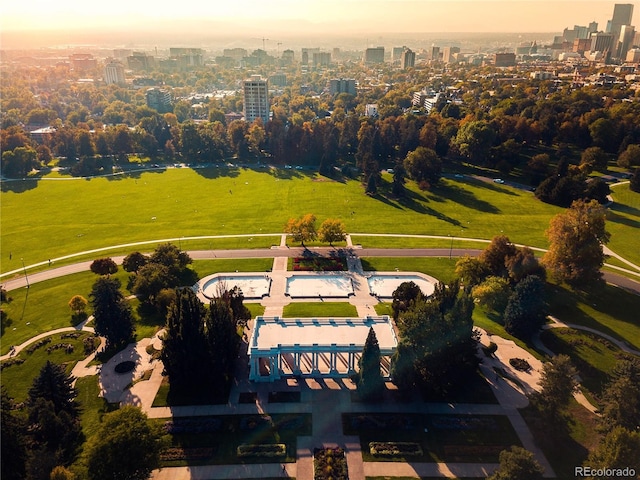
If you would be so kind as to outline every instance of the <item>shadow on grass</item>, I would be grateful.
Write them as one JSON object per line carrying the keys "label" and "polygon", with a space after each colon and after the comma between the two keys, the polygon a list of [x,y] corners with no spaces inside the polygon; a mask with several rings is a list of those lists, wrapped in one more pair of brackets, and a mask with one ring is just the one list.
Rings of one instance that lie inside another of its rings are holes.
{"label": "shadow on grass", "polygon": [[225,164],[221,163],[213,166],[209,166],[201,168],[193,168],[193,171],[204,178],[209,179],[216,179],[224,177],[233,178],[237,178],[240,174],[240,167],[230,167]]}
{"label": "shadow on grass", "polygon": [[30,190],[37,188],[38,184],[38,180],[30,179],[20,180],[22,179],[12,179],[10,180],[3,180],[0,185],[1,190],[2,192],[23,193]]}
{"label": "shadow on grass", "polygon": [[640,217],[640,209],[633,207],[629,205],[619,203],[615,202],[609,207],[611,211],[616,211],[630,215]]}
{"label": "shadow on grass", "polygon": [[631,219],[621,215],[615,212],[610,210],[607,214],[607,220],[624,225],[629,227],[636,228],[640,228],[640,221]]}
{"label": "shadow on grass", "polygon": [[[469,208],[483,212],[496,214],[500,213],[500,209],[488,202],[477,198],[473,193],[460,187],[460,186],[452,184],[438,184],[432,193],[439,195],[445,199],[459,204]],[[474,181],[474,186],[476,183],[486,187],[485,182],[478,181]],[[500,193],[507,193],[512,195],[516,195],[513,192],[496,190]],[[489,189],[496,191],[495,187]]]}

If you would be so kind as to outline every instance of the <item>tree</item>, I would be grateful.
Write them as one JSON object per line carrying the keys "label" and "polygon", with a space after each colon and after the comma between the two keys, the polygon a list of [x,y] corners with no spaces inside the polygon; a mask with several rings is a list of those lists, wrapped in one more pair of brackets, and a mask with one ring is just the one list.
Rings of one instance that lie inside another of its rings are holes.
{"label": "tree", "polygon": [[567,355],[561,354],[553,357],[550,362],[545,363],[541,376],[540,384],[542,389],[536,396],[535,402],[540,410],[551,418],[556,418],[560,411],[567,406],[577,388],[577,372]]}
{"label": "tree", "polygon": [[543,477],[543,468],[535,459],[532,453],[521,447],[513,446],[508,450],[503,450],[499,456],[499,467],[487,480],[541,480]]}
{"label": "tree", "polygon": [[435,185],[439,180],[441,176],[442,166],[442,162],[434,150],[423,147],[419,147],[413,151],[408,153],[404,161],[404,167],[414,181],[418,183],[426,181],[431,185]]}
{"label": "tree", "polygon": [[132,252],[124,258],[122,263],[123,269],[127,272],[137,272],[143,266],[147,264],[149,260],[147,256],[139,252]]}
{"label": "tree", "polygon": [[93,261],[90,266],[90,270],[94,273],[98,275],[109,275],[113,274],[117,272],[118,268],[117,264],[110,258],[101,258]]}
{"label": "tree", "polygon": [[509,298],[504,314],[504,324],[507,332],[521,339],[528,339],[544,324],[546,316],[545,294],[544,283],[538,276],[529,276],[520,282],[515,288],[513,293]]}
{"label": "tree", "polygon": [[632,191],[640,193],[640,168],[635,168],[635,169],[630,181],[630,188]]}
{"label": "tree", "polygon": [[483,120],[467,122],[458,130],[455,141],[461,153],[466,156],[474,163],[484,163],[487,159],[491,148],[496,138],[496,133],[490,124]]}
{"label": "tree", "polygon": [[378,174],[377,172],[373,172],[369,174],[366,187],[364,192],[368,195],[373,196],[377,193],[377,186]]}
{"label": "tree", "polygon": [[617,426],[621,426],[629,430],[636,430],[640,424],[640,360],[633,358],[620,360],[614,368],[611,379],[605,388],[602,397],[602,410],[601,425],[604,430],[609,430]]}
{"label": "tree", "polygon": [[328,242],[332,247],[334,242],[338,242],[346,240],[346,233],[344,224],[341,220],[335,219],[326,219],[321,225],[319,230],[318,235],[323,242]]}
{"label": "tree", "polygon": [[630,144],[619,156],[617,161],[617,165],[621,167],[630,169],[636,167],[640,167],[640,145],[636,144]]}
{"label": "tree", "polygon": [[604,172],[607,170],[608,160],[607,154],[599,147],[589,147],[582,152],[580,166],[581,171],[586,174],[590,174],[594,170]]}
{"label": "tree", "polygon": [[97,334],[106,338],[107,348],[122,346],[127,343],[132,339],[134,331],[133,317],[130,306],[127,302],[120,290],[120,281],[116,279],[105,277],[101,277],[94,284],[89,297],[94,313],[94,321],[95,331]]}
{"label": "tree", "polygon": [[507,236],[503,235],[498,235],[493,238],[491,242],[480,255],[479,259],[485,264],[492,275],[506,277],[508,272],[507,271],[506,262],[509,257],[515,256],[516,252],[516,247],[512,244]]}
{"label": "tree", "polygon": [[384,388],[384,380],[381,374],[380,365],[380,350],[374,329],[371,326],[368,335],[364,345],[361,358],[359,360],[359,365],[360,369],[358,375],[357,390],[360,397],[363,401],[374,401],[381,398]]}
{"label": "tree", "polygon": [[156,263],[149,263],[139,268],[138,273],[132,279],[131,291],[144,302],[155,305],[157,296],[163,289],[174,288],[178,286],[179,282],[175,275],[173,275],[168,267],[164,265]]}
{"label": "tree", "polygon": [[159,468],[160,452],[162,445],[160,431],[151,425],[146,415],[137,407],[127,405],[104,416],[102,424],[87,447],[87,463],[90,480],[112,480],[116,478],[126,480],[146,480],[154,469]]}
{"label": "tree", "polygon": [[203,380],[202,376],[206,374],[212,367],[209,358],[209,353],[204,331],[205,308],[193,290],[188,288],[176,290],[176,300],[168,309],[166,324],[166,331],[163,341],[161,357],[164,367],[164,374],[168,376],[172,390],[192,392],[196,390]]}
{"label": "tree", "polygon": [[528,247],[519,247],[513,256],[507,257],[505,260],[505,265],[507,269],[510,280],[514,283],[518,283],[529,275],[536,275],[542,279],[546,279],[546,271],[535,256],[534,252]]}
{"label": "tree", "polygon": [[211,358],[212,371],[210,371],[212,384],[218,387],[227,388],[232,377],[240,343],[240,337],[238,333],[238,325],[236,321],[233,317],[233,313],[228,302],[223,298],[215,298],[211,303],[205,321],[205,334]]}
{"label": "tree", "polygon": [[297,219],[293,218],[290,219],[285,227],[285,232],[291,235],[294,241],[299,241],[303,247],[305,241],[313,241],[317,236],[315,225],[316,219],[315,215],[309,213],[302,216]]}
{"label": "tree", "polygon": [[[604,475],[594,475],[592,478],[599,480],[606,480],[624,477],[622,476],[630,477],[630,474],[616,474],[616,469],[640,471],[640,440],[640,433],[636,431],[630,431],[618,425],[603,438],[598,446],[590,454],[584,465],[590,467],[592,471],[602,470],[606,471]],[[607,474],[606,470],[613,471],[613,474]]]}
{"label": "tree", "polygon": [[51,362],[47,361],[40,371],[38,376],[35,378],[28,395],[28,403],[33,404],[37,399],[41,398],[51,402],[56,412],[64,411],[73,416],[77,416],[79,412],[78,406],[75,401],[77,393],[73,385],[74,379],[66,374],[64,367]]}
{"label": "tree", "polygon": [[149,258],[149,263],[154,263],[166,266],[171,274],[178,278],[183,276],[188,265],[192,263],[192,260],[188,254],[177,247],[173,244],[169,243],[158,245],[158,246]]}
{"label": "tree", "polygon": [[235,323],[239,325],[245,326],[247,321],[251,318],[251,312],[244,304],[244,296],[242,291],[238,286],[234,286],[231,290],[226,290],[217,295],[225,301],[231,310],[232,316]]}
{"label": "tree", "polygon": [[456,277],[461,280],[464,285],[471,286],[479,284],[490,274],[489,269],[485,263],[478,258],[470,257],[466,255],[458,260],[456,263],[455,270]]}
{"label": "tree", "polygon": [[398,161],[395,165],[393,174],[392,189],[392,194],[399,198],[404,196],[405,192],[405,187],[404,189],[406,171],[402,162]]}
{"label": "tree", "polygon": [[472,295],[475,303],[490,311],[503,312],[507,304],[512,291],[509,282],[505,279],[501,277],[490,276],[484,282],[472,288]]}
{"label": "tree", "polygon": [[56,466],[51,472],[49,480],[74,480],[75,476],[71,471],[66,468],[62,466]]}
{"label": "tree", "polygon": [[74,295],[70,300],[68,304],[73,313],[77,315],[84,313],[87,306],[88,302],[83,296],[79,295]]}
{"label": "tree", "polygon": [[416,301],[423,298],[423,294],[419,286],[413,281],[402,282],[394,291],[392,295],[392,308],[394,321],[398,320],[400,314],[410,309]]}
{"label": "tree", "polygon": [[23,420],[12,412],[13,408],[13,400],[6,391],[3,384],[1,390],[0,422],[1,430],[0,455],[2,459],[0,463],[0,475],[3,480],[21,480],[25,478],[26,471],[27,445],[24,434],[25,428]]}
{"label": "tree", "polygon": [[605,229],[605,209],[594,200],[589,202],[579,201],[574,202],[568,210],[553,217],[546,235],[550,242],[549,250],[543,257],[543,263],[557,278],[566,282],[573,287],[593,285],[601,282],[602,274],[600,270],[604,262],[603,244],[608,242],[610,235]]}

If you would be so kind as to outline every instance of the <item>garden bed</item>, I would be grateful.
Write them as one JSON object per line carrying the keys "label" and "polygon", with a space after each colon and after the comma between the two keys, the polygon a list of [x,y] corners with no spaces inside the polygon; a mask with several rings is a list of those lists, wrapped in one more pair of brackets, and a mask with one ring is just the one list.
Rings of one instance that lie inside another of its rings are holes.
{"label": "garden bed", "polygon": [[338,447],[339,448],[330,448],[314,449],[314,480],[348,480],[347,463],[344,450]]}
{"label": "garden bed", "polygon": [[279,444],[242,444],[237,447],[237,456],[241,458],[244,457],[265,457],[269,458],[286,456],[287,451],[285,444],[277,443]]}
{"label": "garden bed", "polygon": [[347,271],[347,264],[346,257],[295,257],[292,262],[294,271]]}
{"label": "garden bed", "polygon": [[413,442],[369,442],[369,448],[371,455],[377,456],[394,457],[421,456],[423,455],[423,451],[419,443]]}

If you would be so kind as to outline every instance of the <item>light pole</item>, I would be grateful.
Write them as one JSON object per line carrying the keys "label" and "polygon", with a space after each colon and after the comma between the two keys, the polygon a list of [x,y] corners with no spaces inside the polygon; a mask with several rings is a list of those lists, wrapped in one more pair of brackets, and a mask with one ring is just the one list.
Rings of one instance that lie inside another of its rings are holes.
{"label": "light pole", "polygon": [[21,258],[24,273],[26,282],[26,288],[30,288],[30,286],[26,269],[23,258]]}

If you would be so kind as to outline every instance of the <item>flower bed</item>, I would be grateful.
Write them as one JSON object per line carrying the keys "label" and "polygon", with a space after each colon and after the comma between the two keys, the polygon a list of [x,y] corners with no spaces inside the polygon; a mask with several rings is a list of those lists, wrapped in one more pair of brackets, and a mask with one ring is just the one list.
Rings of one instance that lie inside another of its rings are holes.
{"label": "flower bed", "polygon": [[412,456],[423,456],[423,451],[419,443],[411,442],[370,442],[369,444],[370,454],[378,456],[385,456],[390,457],[397,456],[401,457]]}
{"label": "flower bed", "polygon": [[26,348],[26,353],[31,354],[36,350],[51,342],[51,338],[47,337],[40,340]]}
{"label": "flower bed", "polygon": [[314,257],[310,258],[304,257],[295,257],[293,260],[293,271],[347,271],[346,257]]}
{"label": "flower bed", "polygon": [[173,447],[163,450],[160,454],[160,461],[180,461],[189,460],[187,461],[203,460],[209,458],[214,455],[216,449],[212,447],[190,448]]}
{"label": "flower bed", "polygon": [[531,369],[531,365],[525,359],[517,358],[513,358],[509,360],[510,365],[517,370],[525,372],[529,372]]}
{"label": "flower bed", "polygon": [[24,359],[20,358],[12,358],[5,361],[3,361],[0,365],[0,370],[2,370],[11,366],[15,365],[19,365],[23,363],[24,363]]}
{"label": "flower bed", "polygon": [[281,443],[277,444],[242,444],[237,447],[237,457],[282,457],[286,455],[286,445]]}
{"label": "flower bed", "polygon": [[64,349],[67,354],[73,353],[74,349],[73,345],[69,343],[60,343],[49,346],[47,349],[47,353],[50,353],[55,350],[60,349]]}
{"label": "flower bed", "polygon": [[205,433],[216,432],[220,430],[223,424],[222,420],[218,418],[186,418],[184,419],[177,419],[165,422],[163,428],[165,432],[170,434],[193,433]]}
{"label": "flower bed", "polygon": [[314,449],[314,480],[348,480],[347,463],[344,450],[338,447],[339,448],[330,448]]}

